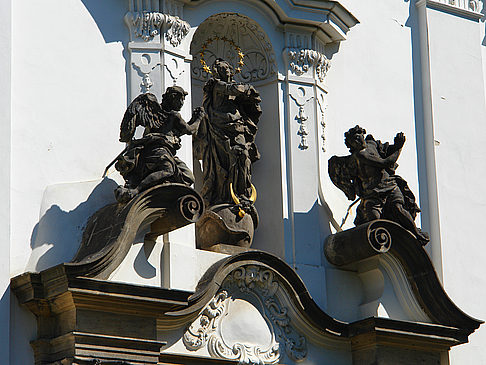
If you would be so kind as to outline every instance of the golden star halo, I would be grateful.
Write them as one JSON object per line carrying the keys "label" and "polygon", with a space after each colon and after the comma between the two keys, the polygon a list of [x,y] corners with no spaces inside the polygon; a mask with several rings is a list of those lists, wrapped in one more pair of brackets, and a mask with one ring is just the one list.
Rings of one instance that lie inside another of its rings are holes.
{"label": "golden star halo", "polygon": [[245,55],[241,50],[241,48],[236,45],[233,40],[229,39],[224,36],[222,37],[216,36],[207,39],[203,44],[201,48],[203,50],[199,53],[200,57],[200,61],[203,70],[207,73],[212,74],[212,72],[210,68],[207,64],[204,58],[204,52],[210,44],[214,41],[220,40],[224,42],[229,43],[234,49],[238,55],[239,58],[238,67],[235,68],[235,73],[240,73],[244,64],[245,64],[243,60]]}

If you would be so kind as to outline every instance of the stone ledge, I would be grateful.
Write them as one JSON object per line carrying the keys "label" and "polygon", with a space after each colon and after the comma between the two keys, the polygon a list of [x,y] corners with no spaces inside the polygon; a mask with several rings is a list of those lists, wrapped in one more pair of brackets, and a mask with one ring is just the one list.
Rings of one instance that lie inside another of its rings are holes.
{"label": "stone ledge", "polygon": [[427,316],[436,324],[458,328],[469,334],[475,331],[483,322],[469,316],[459,309],[450,299],[441,284],[430,258],[422,246],[413,234],[394,222],[386,220],[375,220],[345,231],[342,231],[330,236],[325,243],[325,255],[330,263],[339,267],[351,267],[368,258],[380,255],[390,255],[397,260],[405,272],[407,279],[415,297]]}
{"label": "stone ledge", "polygon": [[[432,364],[451,347],[466,342],[472,327],[461,327],[464,323],[453,326],[402,321],[382,318],[371,318],[352,323],[343,322],[333,318],[320,309],[313,300],[299,276],[290,266],[276,256],[260,251],[248,251],[225,258],[211,267],[202,279],[196,293],[112,282],[75,276],[64,264],[36,274],[28,273],[12,279],[11,287],[21,303],[37,315],[38,337],[32,344],[38,364],[90,364],[100,359],[107,364],[126,361],[138,364],[154,364],[161,361],[170,364],[232,364],[232,360],[207,360],[207,355],[199,353],[192,357],[185,354],[167,354],[160,351],[166,338],[160,338],[160,333],[176,333],[196,319],[222,289],[222,285],[230,278],[237,285],[250,285],[255,280],[271,280],[267,284],[273,289],[276,302],[282,307],[293,330],[305,336],[307,342],[323,348],[352,349],[356,365],[373,364],[374,359],[390,359],[394,353],[409,357],[412,362],[426,360],[425,364]],[[243,278],[234,274],[245,269],[248,275]],[[407,241],[405,253],[416,243]],[[390,251],[397,249],[401,246],[395,242]],[[478,327],[480,322],[467,317]],[[254,276],[259,273],[264,276]]]}

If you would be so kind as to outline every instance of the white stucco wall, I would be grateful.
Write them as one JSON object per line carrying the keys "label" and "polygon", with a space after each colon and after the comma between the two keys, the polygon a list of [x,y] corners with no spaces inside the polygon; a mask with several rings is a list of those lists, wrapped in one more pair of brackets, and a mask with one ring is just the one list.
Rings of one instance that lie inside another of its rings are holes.
{"label": "white stucco wall", "polygon": [[[338,188],[331,184],[327,171],[327,159],[334,155],[345,155],[349,153],[344,143],[344,132],[358,124],[364,128],[378,140],[393,142],[394,135],[401,131],[406,135],[407,140],[398,162],[398,174],[407,180],[413,192],[419,199],[415,119],[414,86],[412,39],[412,26],[415,20],[410,15],[410,5],[406,2],[375,1],[372,7],[365,2],[348,0],[341,3],[360,20],[360,24],[356,25],[348,34],[347,40],[331,50],[332,64],[326,81],[329,88],[326,127],[326,153],[322,159],[321,180],[324,187],[324,197],[331,207],[339,225],[350,202]],[[352,227],[354,216],[347,218],[346,227]]]}
{"label": "white stucco wall", "polygon": [[[350,203],[345,196],[329,179],[327,167],[328,159],[333,155],[345,156],[349,154],[344,142],[344,132],[358,124],[377,139],[392,142],[397,132],[403,132],[407,139],[398,162],[399,166],[397,173],[407,180],[417,199],[417,203],[421,205],[419,186],[420,177],[417,164],[416,119],[416,91],[414,87],[414,56],[412,42],[415,23],[414,8],[407,2],[374,1],[373,6],[366,2],[349,0],[342,2],[344,6],[359,19],[360,23],[351,29],[346,40],[330,50],[332,64],[326,80],[328,91],[326,117],[326,153],[321,154],[321,169],[320,176],[324,198],[331,210],[337,223],[341,224]],[[326,270],[328,283],[328,310],[330,314],[347,321],[357,320],[360,316],[356,308],[361,302],[360,282],[356,275],[342,270],[338,270],[329,265]],[[354,207],[343,228],[350,228],[354,226]],[[420,225],[420,216],[416,223]],[[336,296],[336,287],[340,293]]]}
{"label": "white stucco wall", "polygon": [[[31,252],[44,249],[44,260],[41,256],[36,264],[50,266],[71,259],[79,242],[80,232],[87,218],[112,183],[108,180],[98,181],[87,188],[84,182],[100,179],[105,166],[125,147],[118,141],[118,128],[127,100],[124,49],[128,36],[123,20],[125,9],[118,0],[100,2],[95,0],[60,0],[38,1],[20,0],[12,3],[13,10],[12,67],[12,107],[11,184],[16,187],[11,190],[11,202],[10,277],[37,266],[31,260]],[[11,313],[11,364],[25,365],[33,362],[33,356],[29,341],[35,338],[35,323],[32,315],[15,306]],[[62,195],[78,183],[82,187],[66,201]],[[9,2],[0,4],[0,18],[4,18]],[[47,188],[62,183],[69,183],[67,188]],[[5,34],[5,24],[1,20],[2,38]],[[1,270],[7,269],[2,263]]]}
{"label": "white stucco wall", "polygon": [[[486,164],[483,159],[486,153],[483,137],[486,133],[486,111],[484,99],[484,81],[482,69],[482,40],[480,31],[484,24],[463,17],[431,9],[427,9],[430,64],[431,94],[433,121],[433,130],[435,142],[435,159],[438,187],[438,200],[442,253],[444,287],[451,298],[464,312],[481,319],[486,319],[486,280],[483,264],[486,260],[486,252],[483,247],[483,228],[486,204],[486,197],[483,192],[483,181],[486,174]],[[486,341],[486,329],[480,328],[478,332],[470,337],[470,343],[453,349],[451,353],[451,364],[475,363],[485,365],[484,348]]]}
{"label": "white stucco wall", "polygon": [[123,21],[124,10],[117,1],[104,2],[103,6],[94,1],[79,1],[75,0],[38,2],[37,1],[15,1],[13,8],[14,27],[13,38],[12,96],[13,101],[12,154],[12,183],[15,187],[12,196],[12,241],[11,274],[15,275],[24,271],[33,243],[34,226],[43,217],[39,216],[43,193],[48,185],[87,181],[100,178],[106,165],[124,146],[117,142],[119,122],[126,106],[126,80],[122,41],[126,41],[127,34]]}

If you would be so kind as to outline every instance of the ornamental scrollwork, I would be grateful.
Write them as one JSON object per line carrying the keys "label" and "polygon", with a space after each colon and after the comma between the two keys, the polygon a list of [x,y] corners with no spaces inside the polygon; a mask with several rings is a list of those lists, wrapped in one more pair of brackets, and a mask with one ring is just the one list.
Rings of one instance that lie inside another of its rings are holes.
{"label": "ornamental scrollwork", "polygon": [[435,0],[441,3],[466,10],[475,12],[479,12],[481,11],[480,6],[480,1],[478,0]]}
{"label": "ornamental scrollwork", "polygon": [[280,304],[277,293],[280,285],[274,274],[270,269],[266,269],[255,265],[248,265],[235,269],[232,273],[223,283],[223,287],[230,292],[236,289],[241,292],[251,294],[263,303],[263,310],[273,326],[272,327],[276,337],[281,347],[284,348],[289,358],[295,361],[301,361],[307,356],[307,345],[305,337],[299,334],[291,325],[291,320],[288,314],[288,309]]}
{"label": "ornamental scrollwork", "polygon": [[[231,360],[237,360],[243,364],[274,364],[279,362],[283,349],[290,359],[297,361],[303,360],[307,354],[307,345],[305,337],[301,335],[292,327],[287,308],[280,303],[278,296],[280,285],[272,270],[253,265],[248,265],[235,269],[224,281],[220,290],[198,317],[188,328],[183,337],[183,342],[188,350],[194,351],[206,347],[209,353],[213,357]],[[231,298],[245,298],[257,307],[260,313],[267,323],[272,335],[270,344],[258,345],[253,345],[242,343],[227,343],[220,330],[221,324],[225,317],[231,313]]]}
{"label": "ornamental scrollwork", "polygon": [[208,346],[208,350],[211,356],[231,360],[237,360],[242,364],[273,364],[277,363],[280,357],[279,344],[275,342],[269,349],[265,349],[259,346],[236,343],[230,347],[226,345],[221,337],[217,336],[212,336],[209,341]]}
{"label": "ornamental scrollwork", "polygon": [[330,62],[328,58],[322,53],[311,49],[288,49],[289,66],[292,72],[299,76],[303,75],[307,72],[313,67],[315,68],[317,77],[318,77],[319,81],[323,81],[330,67]]}
{"label": "ornamental scrollwork", "polygon": [[210,337],[216,328],[218,323],[217,322],[226,311],[227,305],[226,299],[228,298],[228,294],[226,291],[222,291],[217,294],[200,314],[196,321],[193,322],[183,335],[183,342],[188,350],[195,351],[200,349],[206,346]]}
{"label": "ornamental scrollwork", "polygon": [[169,28],[166,32],[165,37],[167,41],[169,41],[172,46],[177,47],[188,33],[190,29],[190,25],[185,21],[181,20],[179,17],[166,15],[166,23]]}
{"label": "ornamental scrollwork", "polygon": [[164,25],[167,29],[165,35],[166,40],[170,42],[172,46],[177,47],[188,33],[190,29],[190,25],[179,17],[158,12],[144,11],[140,12],[130,12],[125,15],[125,20],[129,27],[133,30],[133,34],[136,38],[140,38],[146,42],[151,41],[156,36],[160,34],[160,30]]}

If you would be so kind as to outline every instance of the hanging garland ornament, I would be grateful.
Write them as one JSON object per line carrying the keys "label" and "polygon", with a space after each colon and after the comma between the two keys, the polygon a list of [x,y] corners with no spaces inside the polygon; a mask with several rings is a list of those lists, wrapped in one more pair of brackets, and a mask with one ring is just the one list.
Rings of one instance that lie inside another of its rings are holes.
{"label": "hanging garland ornament", "polygon": [[232,46],[238,55],[239,58],[238,67],[235,68],[235,73],[240,73],[244,64],[243,60],[245,55],[242,51],[241,48],[236,45],[233,40],[229,39],[224,36],[222,37],[216,36],[209,38],[203,43],[202,47],[202,51],[199,53],[200,57],[200,62],[204,71],[207,73],[212,74],[212,72],[210,68],[207,64],[204,57],[204,53],[209,45],[214,41],[220,40],[227,43]]}

